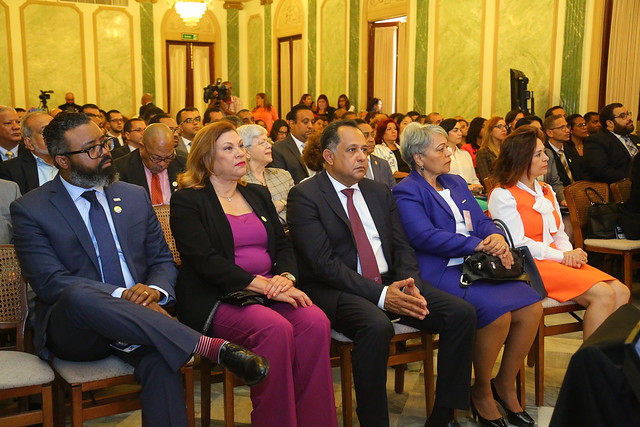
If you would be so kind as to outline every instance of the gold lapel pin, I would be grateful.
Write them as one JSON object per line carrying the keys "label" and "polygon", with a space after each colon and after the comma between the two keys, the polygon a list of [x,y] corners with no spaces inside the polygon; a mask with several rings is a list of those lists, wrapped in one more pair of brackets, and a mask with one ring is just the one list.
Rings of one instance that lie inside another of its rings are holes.
{"label": "gold lapel pin", "polygon": [[112,201],[116,202],[120,202],[121,200],[121,198],[117,197],[112,199],[114,200]]}
{"label": "gold lapel pin", "polygon": [[173,187],[177,187],[178,185],[179,184],[175,181],[173,181],[172,184]]}
{"label": "gold lapel pin", "polygon": [[115,213],[119,213],[118,214],[122,212],[122,208],[119,206],[115,206],[113,209]]}
{"label": "gold lapel pin", "polygon": [[266,223],[267,221],[267,219],[263,216],[260,217],[262,221]]}

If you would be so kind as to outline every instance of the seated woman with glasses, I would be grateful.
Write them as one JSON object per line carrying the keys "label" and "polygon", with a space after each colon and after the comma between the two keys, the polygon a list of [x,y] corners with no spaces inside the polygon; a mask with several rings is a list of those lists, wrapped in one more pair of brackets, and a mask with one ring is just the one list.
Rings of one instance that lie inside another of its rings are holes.
{"label": "seated woman with glasses", "polygon": [[272,144],[279,141],[285,140],[289,134],[290,131],[288,123],[284,119],[279,119],[274,122],[269,135]]}
{"label": "seated woman with glasses", "polygon": [[566,118],[570,132],[570,142],[576,150],[579,156],[583,156],[584,141],[589,135],[586,121],[582,115],[578,114],[572,114]]}
{"label": "seated woman with glasses", "polygon": [[495,116],[486,121],[483,132],[482,142],[479,149],[476,154],[476,170],[481,184],[485,186],[485,179],[490,176],[493,170],[494,163],[500,152],[502,142],[507,135],[507,125],[503,117]]}

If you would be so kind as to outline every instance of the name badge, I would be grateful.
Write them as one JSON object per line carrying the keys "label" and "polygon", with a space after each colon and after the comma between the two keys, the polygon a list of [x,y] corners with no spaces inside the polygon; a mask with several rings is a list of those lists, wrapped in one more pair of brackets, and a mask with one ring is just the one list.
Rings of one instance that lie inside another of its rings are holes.
{"label": "name badge", "polygon": [[466,228],[469,232],[473,231],[473,227],[471,215],[469,210],[463,210],[463,215]]}

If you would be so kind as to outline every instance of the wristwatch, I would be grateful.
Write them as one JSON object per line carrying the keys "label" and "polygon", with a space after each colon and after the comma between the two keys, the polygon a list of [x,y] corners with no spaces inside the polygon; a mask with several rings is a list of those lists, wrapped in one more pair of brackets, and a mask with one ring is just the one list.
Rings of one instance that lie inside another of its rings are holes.
{"label": "wristwatch", "polygon": [[296,277],[292,274],[288,272],[279,273],[281,274],[279,275],[282,276],[292,281],[294,284],[295,285],[297,281]]}

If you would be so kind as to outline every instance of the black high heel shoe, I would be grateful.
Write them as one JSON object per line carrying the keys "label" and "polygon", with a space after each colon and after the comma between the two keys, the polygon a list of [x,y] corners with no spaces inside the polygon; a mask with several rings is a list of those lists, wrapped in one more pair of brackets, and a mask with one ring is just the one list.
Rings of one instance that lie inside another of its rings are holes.
{"label": "black high heel shoe", "polygon": [[503,417],[491,420],[486,419],[479,415],[479,414],[471,398],[471,407],[473,418],[480,423],[480,425],[491,427],[508,427]]}
{"label": "black high heel shoe", "polygon": [[494,399],[502,406],[505,411],[507,416],[507,420],[512,424],[521,427],[530,427],[535,425],[535,421],[533,419],[526,411],[518,412],[514,412],[508,409],[502,399],[498,394],[494,384],[494,379],[491,379],[491,386],[492,392]]}

